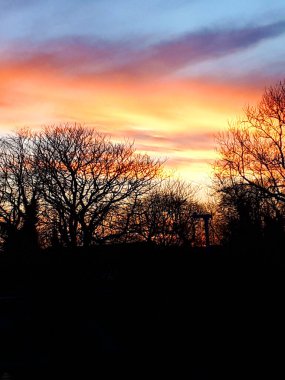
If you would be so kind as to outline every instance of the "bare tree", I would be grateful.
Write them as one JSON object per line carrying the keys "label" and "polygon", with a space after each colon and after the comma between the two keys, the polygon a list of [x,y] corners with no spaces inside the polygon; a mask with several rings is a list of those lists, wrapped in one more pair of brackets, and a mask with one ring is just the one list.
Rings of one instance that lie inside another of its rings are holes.
{"label": "bare tree", "polygon": [[37,247],[37,236],[36,227],[38,215],[38,202],[39,194],[38,177],[34,168],[34,155],[32,149],[32,143],[31,136],[28,130],[22,130],[14,135],[3,136],[0,140],[0,205],[1,235],[7,249],[14,251],[18,249],[33,249]]}
{"label": "bare tree", "polygon": [[265,90],[262,98],[257,106],[248,106],[244,112],[244,118],[239,120],[233,125],[231,125],[227,132],[222,134],[218,138],[218,151],[220,155],[220,159],[215,163],[215,176],[217,180],[223,188],[230,186],[241,184],[247,184],[261,191],[267,197],[274,198],[284,203],[285,201],[285,158],[284,154],[285,135],[284,131],[285,123],[285,82],[281,82],[276,85]]}
{"label": "bare tree", "polygon": [[279,230],[284,228],[281,215],[284,211],[285,197],[285,153],[284,149],[285,139],[285,82],[280,82],[274,86],[267,88],[257,106],[247,106],[243,117],[229,127],[228,131],[218,136],[218,151],[220,157],[215,164],[215,187],[221,197],[219,205],[224,214],[224,237],[236,235],[236,241],[260,243],[270,227],[278,221]]}
{"label": "bare tree", "polygon": [[158,187],[153,190],[150,194],[143,198],[137,203],[131,218],[131,230],[133,238],[151,243],[155,243],[159,245],[190,245],[193,243],[195,222],[192,216],[193,212],[198,211],[202,208],[195,199],[195,189],[191,186],[179,180],[166,180]]}
{"label": "bare tree", "polygon": [[41,132],[36,135],[34,141],[38,172],[41,179],[41,193],[46,203],[46,215],[54,215],[52,222],[54,230],[58,231],[59,238],[65,245],[74,246],[81,244],[87,246],[104,235],[103,230],[108,216],[117,211],[123,203],[135,199],[151,190],[159,176],[163,163],[159,160],[152,159],[147,155],[136,154],[132,144],[126,142],[118,144],[112,143],[109,138],[83,126],[67,124],[53,127],[47,127]]}

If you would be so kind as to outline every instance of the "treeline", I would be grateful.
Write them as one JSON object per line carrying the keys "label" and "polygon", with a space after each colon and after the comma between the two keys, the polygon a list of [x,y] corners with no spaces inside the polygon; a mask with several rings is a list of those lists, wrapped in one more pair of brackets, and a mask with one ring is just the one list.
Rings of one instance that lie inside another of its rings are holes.
{"label": "treeline", "polygon": [[0,140],[0,234],[2,250],[13,252],[31,251],[38,248],[87,247],[105,243],[132,243],[143,242],[163,246],[181,246],[189,248],[206,245],[204,220],[193,216],[210,214],[210,245],[221,245],[236,253],[262,252],[280,253],[285,243],[285,170],[285,83],[281,82],[266,89],[258,106],[248,106],[244,111],[244,115],[229,126],[228,130],[217,137],[219,158],[214,164],[214,171],[211,201],[203,202],[197,198],[196,188],[183,182],[168,178],[165,174],[162,160],[137,153],[131,142],[115,143],[106,136],[79,124],[70,124],[46,127],[38,131],[22,130],[17,133],[3,136]]}
{"label": "treeline", "polygon": [[180,181],[170,181],[163,173],[163,161],[151,158],[147,155],[136,154],[132,143],[114,143],[107,137],[89,128],[78,125],[67,124],[58,126],[48,126],[39,131],[22,130],[15,134],[3,136],[0,140],[0,229],[2,248],[6,251],[13,252],[32,251],[40,247],[87,247],[108,242],[145,242],[163,245],[185,245],[202,244],[203,234],[201,228],[197,230],[191,217],[192,213],[204,209],[195,199],[193,189]]}
{"label": "treeline", "polygon": [[281,82],[266,89],[260,101],[256,106],[247,106],[242,116],[236,121],[230,124],[227,131],[219,135],[217,140],[219,157],[215,164],[214,186],[216,194],[222,243],[239,252],[258,252],[263,251],[271,255],[282,253],[285,243],[285,130],[285,82]]}

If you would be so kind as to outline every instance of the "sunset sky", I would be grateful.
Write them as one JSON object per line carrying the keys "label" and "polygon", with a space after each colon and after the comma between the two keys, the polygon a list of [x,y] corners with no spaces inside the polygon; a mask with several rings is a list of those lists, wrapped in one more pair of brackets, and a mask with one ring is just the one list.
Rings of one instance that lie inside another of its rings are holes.
{"label": "sunset sky", "polygon": [[5,133],[22,126],[39,127],[43,125],[70,122],[79,122],[107,133],[119,140],[125,138],[134,139],[137,150],[168,159],[166,168],[175,169],[182,178],[204,184],[209,184],[210,162],[216,157],[214,136],[217,131],[227,128],[228,122],[236,118],[246,104],[254,104],[260,97],[265,87],[285,78],[285,0],[60,0],[0,0],[0,132]]}

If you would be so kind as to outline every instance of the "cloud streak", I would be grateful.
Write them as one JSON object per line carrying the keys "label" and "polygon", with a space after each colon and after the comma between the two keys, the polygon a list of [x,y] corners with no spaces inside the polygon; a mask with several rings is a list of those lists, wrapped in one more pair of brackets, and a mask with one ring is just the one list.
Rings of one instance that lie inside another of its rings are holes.
{"label": "cloud streak", "polygon": [[36,44],[29,47],[22,47],[15,45],[13,50],[5,54],[13,60],[13,55],[16,50],[17,60],[23,65],[33,64],[31,65],[41,64],[43,69],[48,67],[63,71],[65,75],[106,75],[120,78],[125,77],[134,77],[137,81],[140,77],[144,79],[148,77],[152,80],[156,77],[163,77],[172,74],[188,65],[211,60],[242,51],[271,38],[277,37],[285,33],[285,21],[281,21],[260,26],[250,26],[238,29],[227,28],[207,29],[189,33],[148,47],[140,49],[139,41],[109,42],[88,37],[68,37]]}
{"label": "cloud streak", "polygon": [[227,126],[227,120],[241,110],[245,102],[252,102],[259,94],[252,84],[232,85],[231,79],[224,82],[214,82],[211,77],[195,79],[176,75],[185,66],[229,56],[237,52],[241,52],[266,40],[280,36],[285,32],[285,22],[277,22],[261,26],[253,26],[237,29],[222,27],[218,29],[205,29],[162,41],[147,47],[134,38],[128,41],[107,42],[90,36],[61,38],[32,44],[17,43],[2,51],[0,58],[0,124],[2,129],[17,126],[37,126],[44,124],[71,121],[82,122],[108,133],[118,139],[125,137],[135,141],[136,149],[169,158],[169,163],[174,167],[192,168],[207,164],[212,159],[214,147],[213,132]]}
{"label": "cloud streak", "polygon": [[[186,34],[175,39],[166,41],[154,46],[143,56],[136,60],[137,72],[150,73],[158,75],[170,73],[180,69],[189,64],[211,60],[245,50],[265,40],[279,36],[285,33],[285,21],[278,22],[263,26],[251,26],[240,29],[220,28],[222,29],[207,29],[199,32]],[[126,70],[130,70],[129,66]]]}
{"label": "cloud streak", "polygon": [[129,139],[136,141],[136,145],[140,148],[147,150],[151,149],[152,146],[155,145],[157,151],[172,152],[185,150],[191,148],[192,151],[199,150],[209,150],[214,149],[214,133],[209,131],[198,132],[194,132],[190,130],[189,132],[183,131],[177,132],[173,131],[172,133],[163,132],[159,133],[154,130],[145,131],[141,130],[124,129],[126,130],[120,130],[120,133],[124,136],[128,136]]}

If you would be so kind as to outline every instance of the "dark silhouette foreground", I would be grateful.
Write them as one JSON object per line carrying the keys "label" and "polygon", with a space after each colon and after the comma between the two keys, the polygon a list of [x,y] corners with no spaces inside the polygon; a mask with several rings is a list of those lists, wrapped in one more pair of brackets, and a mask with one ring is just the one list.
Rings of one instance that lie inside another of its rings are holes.
{"label": "dark silhouette foreground", "polygon": [[247,362],[260,368],[272,353],[277,361],[284,336],[282,330],[284,323],[282,316],[284,280],[284,266],[281,261],[274,261],[265,257],[235,256],[219,248],[199,249],[188,251],[157,248],[145,245],[123,245],[98,248],[56,252],[52,250],[24,256],[2,255],[0,259],[1,282],[0,329],[1,338],[0,369],[20,379],[23,373],[35,374],[39,378],[53,378],[52,374],[58,366],[64,371],[83,371],[96,374],[99,368],[106,371],[128,369],[135,363],[137,372],[145,372],[152,362],[158,372],[167,371],[175,359],[179,362],[177,370],[182,368],[195,378],[211,378],[214,372],[222,373],[230,363],[231,376],[241,372]]}

